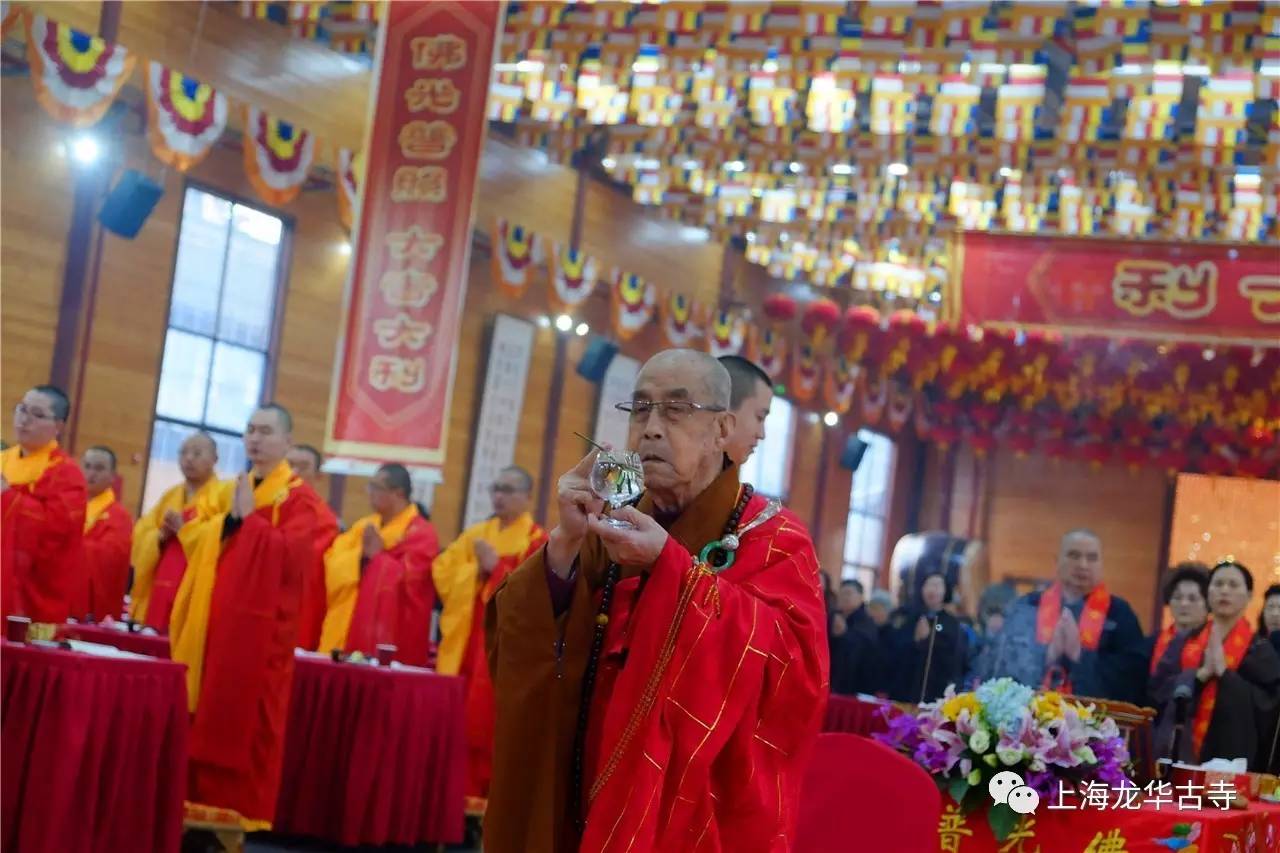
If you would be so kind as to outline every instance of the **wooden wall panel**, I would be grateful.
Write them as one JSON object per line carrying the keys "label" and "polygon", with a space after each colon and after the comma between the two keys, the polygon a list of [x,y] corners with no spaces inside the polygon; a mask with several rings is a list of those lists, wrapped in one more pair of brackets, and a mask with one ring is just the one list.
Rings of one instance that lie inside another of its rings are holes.
{"label": "wooden wall panel", "polygon": [[48,381],[64,266],[66,234],[71,216],[70,163],[60,155],[58,144],[66,135],[51,122],[41,120],[32,87],[27,79],[5,78],[0,83],[0,119],[6,131],[0,135],[0,221],[4,222],[0,238],[0,356],[4,381],[0,395],[5,435],[10,435],[12,409],[30,386]]}

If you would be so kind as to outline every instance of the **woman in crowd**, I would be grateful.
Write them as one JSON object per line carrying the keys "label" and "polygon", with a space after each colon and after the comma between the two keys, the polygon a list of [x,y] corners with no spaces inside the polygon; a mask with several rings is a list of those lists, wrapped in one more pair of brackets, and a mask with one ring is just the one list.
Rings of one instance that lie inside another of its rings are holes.
{"label": "woman in crowd", "polygon": [[994,654],[997,639],[1003,628],[1005,608],[1017,597],[1016,589],[1008,583],[998,583],[990,586],[983,592],[979,600],[979,617],[982,630],[976,643],[969,648],[966,681],[967,686],[972,687],[993,677],[995,659]]}
{"label": "woman in crowd", "polygon": [[[1167,754],[1173,752],[1175,726],[1185,722],[1174,759],[1196,763],[1216,758],[1247,758],[1250,771],[1263,771],[1276,765],[1277,710],[1280,706],[1280,657],[1268,641],[1258,635],[1244,613],[1253,592],[1253,576],[1243,565],[1230,561],[1216,565],[1209,574],[1208,599],[1211,619],[1198,631],[1174,635],[1152,675],[1151,694],[1166,709],[1157,732],[1156,745]],[[1177,707],[1179,696],[1186,696],[1185,721]]]}
{"label": "woman in crowd", "polygon": [[949,684],[962,684],[967,657],[967,644],[962,626],[956,618],[945,610],[951,591],[943,575],[935,572],[921,577],[915,598],[895,613],[891,620],[883,660],[893,662],[887,676],[888,694],[894,700],[916,703],[938,699]]}
{"label": "woman in crowd", "polygon": [[1280,653],[1280,584],[1272,584],[1266,591],[1264,598],[1264,607],[1259,618],[1259,633],[1270,640],[1273,647]]}
{"label": "woman in crowd", "polygon": [[1164,602],[1170,609],[1171,623],[1155,635],[1149,672],[1154,673],[1167,648],[1177,634],[1197,630],[1204,625],[1208,617],[1208,567],[1202,563],[1188,561],[1175,566],[1164,588]]}

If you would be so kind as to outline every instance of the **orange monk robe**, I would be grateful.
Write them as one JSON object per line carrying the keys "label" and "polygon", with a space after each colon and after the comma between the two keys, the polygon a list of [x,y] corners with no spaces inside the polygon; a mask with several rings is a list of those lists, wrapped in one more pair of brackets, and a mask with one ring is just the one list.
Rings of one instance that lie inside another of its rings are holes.
{"label": "orange monk robe", "polygon": [[[320,650],[359,651],[371,657],[380,643],[397,646],[396,660],[410,665],[427,666],[431,616],[436,595],[430,579],[431,565],[439,550],[437,534],[431,522],[421,516],[416,506],[412,504],[383,526],[377,513],[361,519],[335,539],[324,555],[328,603],[319,642]],[[364,530],[371,525],[379,531],[385,550],[366,561],[362,560]]]}
{"label": "orange monk robe", "polygon": [[437,654],[436,670],[441,674],[454,675],[460,674],[469,643],[480,585],[478,561],[475,554],[475,542],[482,540],[488,542],[500,557],[518,557],[524,554],[541,530],[528,513],[524,513],[506,526],[495,516],[468,528],[433,562],[432,579],[443,606],[439,622],[441,638]]}
{"label": "orange monk robe", "polygon": [[190,736],[188,800],[239,812],[247,830],[268,829],[273,818],[283,757],[284,730],[293,672],[303,577],[313,553],[313,538],[320,520],[304,490],[310,490],[292,471],[283,461],[253,489],[255,511],[224,533],[230,501],[223,512],[193,523],[195,539],[171,619],[172,658],[187,665],[188,694],[194,713]]}
{"label": "orange monk robe", "polygon": [[[193,493],[189,493],[185,482],[166,491],[152,509],[140,517],[134,528],[131,559],[134,575],[131,592],[130,614],[133,621],[153,628],[163,633],[168,631],[172,609],[187,568],[187,552],[198,538],[199,526],[189,523],[228,511],[234,482],[211,478]],[[176,536],[161,537],[164,516],[170,509],[181,514],[185,523]]]}
{"label": "orange monk robe", "polygon": [[71,614],[72,606],[83,593],[85,576],[80,560],[87,495],[85,481],[78,464],[53,442],[24,457],[20,447],[12,447],[0,453],[0,468],[8,485],[0,500],[0,615],[23,615],[35,622],[64,622]]}
{"label": "orange monk robe", "polygon": [[[486,852],[651,851],[790,850],[802,773],[824,710],[829,686],[825,612],[813,543],[803,525],[786,510],[744,535],[734,565],[718,575],[695,563],[702,546],[719,538],[738,494],[737,471],[730,467],[670,527],[668,545],[647,572],[627,570],[615,591],[588,720],[583,799],[585,834],[577,835],[570,796],[572,754],[582,685],[607,559],[597,539],[589,536],[580,555],[571,604],[558,620],[551,609],[544,549],[513,573],[490,602],[486,624],[497,702],[494,765],[485,829]],[[766,507],[756,495],[746,507],[740,522],[748,523]],[[640,511],[652,512],[646,498]]]}
{"label": "orange monk robe", "polygon": [[535,524],[534,537],[528,549],[518,556],[501,557],[479,591],[468,645],[461,672],[467,678],[466,719],[468,750],[469,781],[467,790],[469,811],[483,811],[492,775],[492,760],[494,725],[494,696],[485,647],[484,615],[489,601],[505,578],[546,543],[548,534]]}
{"label": "orange monk robe", "polygon": [[82,558],[86,581],[83,587],[85,594],[75,616],[82,617],[91,613],[96,620],[105,617],[119,618],[123,608],[123,599],[128,586],[133,519],[127,510],[118,502],[112,489],[108,489],[87,502],[82,543]]}
{"label": "orange monk robe", "polygon": [[325,554],[339,533],[338,519],[332,510],[313,488],[307,486],[307,499],[311,501],[319,522],[314,545],[314,558],[310,563],[304,578],[303,594],[299,619],[299,632],[298,647],[309,650],[316,650],[319,646],[322,624],[325,618],[327,606]]}

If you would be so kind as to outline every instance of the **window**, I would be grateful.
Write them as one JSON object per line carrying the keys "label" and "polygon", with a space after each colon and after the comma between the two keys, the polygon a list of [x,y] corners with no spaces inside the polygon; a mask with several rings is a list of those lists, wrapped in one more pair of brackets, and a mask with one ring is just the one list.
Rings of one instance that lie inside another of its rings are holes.
{"label": "window", "polygon": [[190,186],[185,193],[172,290],[170,313],[163,354],[143,503],[149,507],[164,490],[182,480],[176,457],[182,441],[197,428],[212,433],[219,449],[219,475],[230,476],[244,470],[245,460],[240,434],[253,410],[261,401],[274,325],[285,228],[282,219]]}
{"label": "window", "polygon": [[891,486],[895,464],[895,448],[892,440],[886,436],[867,430],[859,430],[857,437],[867,445],[861,461],[852,479],[845,543],[842,578],[860,580],[868,593],[876,586],[885,557],[886,543],[886,522],[889,510]]}
{"label": "window", "polygon": [[754,452],[741,469],[740,477],[743,482],[750,483],[763,495],[783,499],[787,496],[791,463],[791,453],[794,423],[794,412],[792,404],[783,398],[775,397],[765,422],[765,437],[757,446]]}

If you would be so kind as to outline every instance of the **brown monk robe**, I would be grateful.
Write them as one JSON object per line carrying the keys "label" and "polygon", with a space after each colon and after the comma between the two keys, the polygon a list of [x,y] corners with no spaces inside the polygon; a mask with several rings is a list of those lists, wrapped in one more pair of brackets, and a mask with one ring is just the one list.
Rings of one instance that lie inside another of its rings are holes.
{"label": "brown monk robe", "polygon": [[[497,702],[493,773],[483,843],[489,853],[554,853],[613,851],[787,850],[795,825],[800,779],[825,706],[827,675],[824,611],[812,541],[795,517],[739,485],[736,466],[723,467],[730,378],[712,358],[683,350],[658,354],[641,371],[632,403],[629,443],[642,455],[647,492],[637,509],[614,512],[635,528],[620,532],[593,516],[599,506],[588,485],[591,456],[559,480],[560,523],[545,546],[506,579],[486,611],[486,637]],[[740,538],[731,566],[706,547],[730,530]],[[580,717],[585,678],[595,643],[599,642],[594,687]],[[605,583],[611,560],[621,568],[615,583]],[[603,611],[604,589],[611,589],[610,606]]]}

